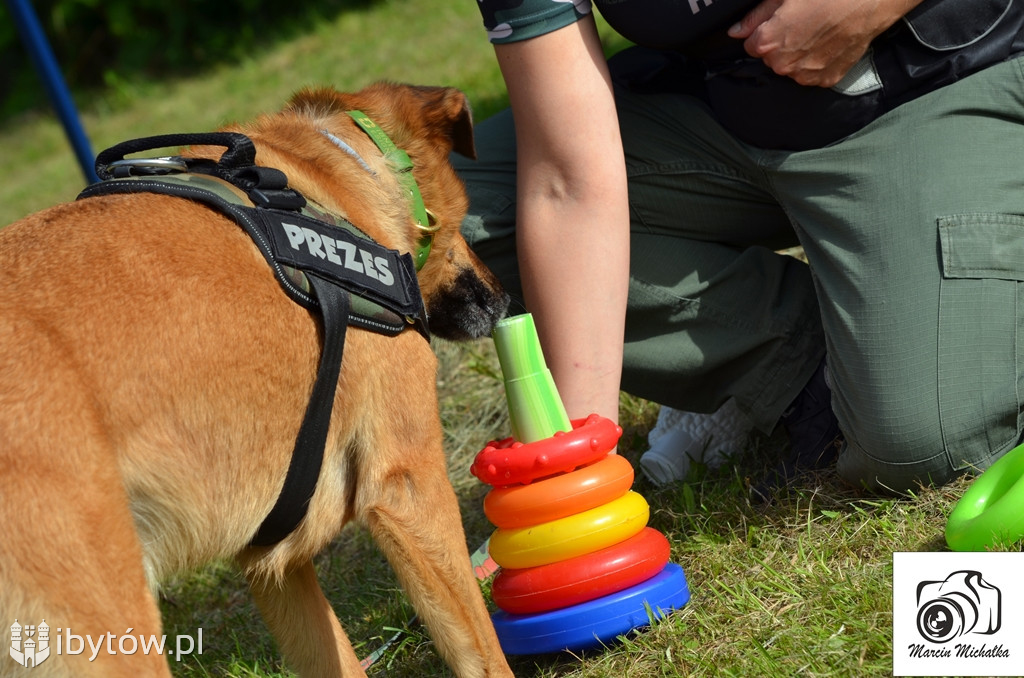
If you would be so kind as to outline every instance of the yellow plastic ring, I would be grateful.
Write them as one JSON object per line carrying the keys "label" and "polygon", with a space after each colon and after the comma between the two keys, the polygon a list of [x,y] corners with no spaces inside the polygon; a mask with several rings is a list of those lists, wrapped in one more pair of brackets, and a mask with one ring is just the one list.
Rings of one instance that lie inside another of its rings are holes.
{"label": "yellow plastic ring", "polygon": [[629,491],[620,497],[606,504],[571,516],[524,528],[498,529],[492,534],[489,548],[491,556],[501,567],[516,569],[540,566],[590,553],[621,542],[640,532],[647,524],[649,517],[649,505],[642,495]]}

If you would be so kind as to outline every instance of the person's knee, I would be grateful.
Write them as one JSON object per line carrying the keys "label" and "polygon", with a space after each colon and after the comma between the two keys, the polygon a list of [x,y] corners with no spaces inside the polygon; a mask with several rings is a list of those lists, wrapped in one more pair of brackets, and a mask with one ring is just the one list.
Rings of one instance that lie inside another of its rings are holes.
{"label": "person's knee", "polygon": [[848,438],[844,442],[837,463],[837,472],[844,482],[857,488],[877,492],[906,493],[924,486],[938,486],[946,483],[961,473],[953,468],[941,446],[917,450],[918,457],[909,456],[907,448],[898,449],[898,454],[892,454],[892,448],[874,448],[871,452]]}
{"label": "person's knee", "polygon": [[914,491],[923,486],[938,486],[948,483],[963,474],[982,471],[1014,445],[1014,439],[995,445],[982,427],[969,438],[961,437],[956,448],[950,446],[935,413],[921,412],[909,417],[904,411],[903,416],[878,417],[869,420],[862,416],[854,422],[841,420],[845,441],[837,463],[837,471],[844,482],[857,487],[873,491],[903,493]]}
{"label": "person's knee", "polygon": [[922,399],[915,399],[904,393],[898,400],[892,392],[868,397],[836,397],[834,405],[845,440],[837,464],[838,473],[845,482],[858,487],[876,491],[908,492],[924,485],[939,485],[950,481],[958,472],[946,453],[937,411]]}

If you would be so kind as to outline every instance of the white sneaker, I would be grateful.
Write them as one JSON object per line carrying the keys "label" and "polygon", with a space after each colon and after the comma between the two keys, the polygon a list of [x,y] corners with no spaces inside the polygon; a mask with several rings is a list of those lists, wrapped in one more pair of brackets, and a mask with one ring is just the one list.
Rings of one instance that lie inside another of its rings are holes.
{"label": "white sneaker", "polygon": [[714,469],[720,466],[727,457],[741,451],[753,427],[748,418],[737,409],[734,400],[730,399],[717,411],[711,414],[701,414],[677,410],[665,406],[661,407],[655,427],[648,434],[649,450],[642,455],[639,464],[644,475],[655,485],[665,485],[685,478],[693,461],[699,461]]}

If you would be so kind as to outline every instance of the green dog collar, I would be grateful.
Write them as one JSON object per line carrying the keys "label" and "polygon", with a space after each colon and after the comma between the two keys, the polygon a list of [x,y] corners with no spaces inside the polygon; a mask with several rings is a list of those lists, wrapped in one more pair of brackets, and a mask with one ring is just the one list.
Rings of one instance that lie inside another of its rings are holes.
{"label": "green dog collar", "polygon": [[439,228],[433,214],[425,207],[422,196],[412,172],[414,165],[406,152],[396,146],[387,134],[363,112],[353,109],[347,113],[356,123],[374,142],[388,160],[393,163],[397,170],[397,177],[408,193],[411,201],[411,214],[414,224],[421,233],[414,256],[416,271],[420,270],[425,263],[431,250],[434,235]]}

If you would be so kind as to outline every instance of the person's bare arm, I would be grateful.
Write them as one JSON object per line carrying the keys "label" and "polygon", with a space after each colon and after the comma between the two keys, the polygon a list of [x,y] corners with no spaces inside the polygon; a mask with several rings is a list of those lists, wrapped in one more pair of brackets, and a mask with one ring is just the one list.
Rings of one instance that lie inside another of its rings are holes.
{"label": "person's bare arm", "polygon": [[629,263],[629,217],[624,159],[609,75],[592,16],[557,31],[525,41],[494,46],[508,89],[516,128],[518,153],[517,246],[527,309],[534,315],[545,355],[570,418],[578,418],[595,412],[617,421]]}
{"label": "person's bare arm", "polygon": [[803,85],[829,87],[835,85],[866,52],[872,40],[891,26],[923,0],[764,0],[728,31],[730,36],[744,41],[745,50],[752,56],[760,58],[777,74],[787,76]]}

